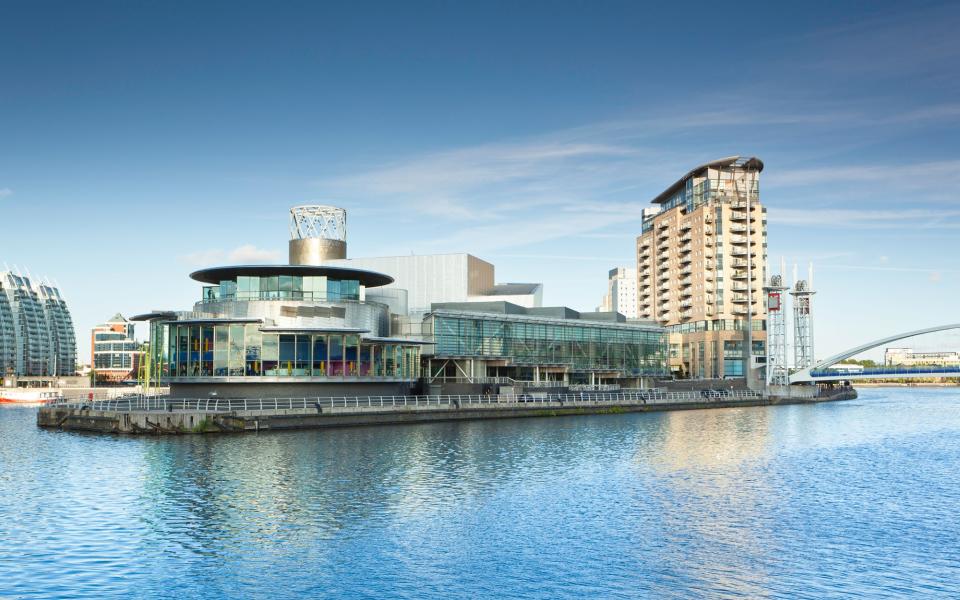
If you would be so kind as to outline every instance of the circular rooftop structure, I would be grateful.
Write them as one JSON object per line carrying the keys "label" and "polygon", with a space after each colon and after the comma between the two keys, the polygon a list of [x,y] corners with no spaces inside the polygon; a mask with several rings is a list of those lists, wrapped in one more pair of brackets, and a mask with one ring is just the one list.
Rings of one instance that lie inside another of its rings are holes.
{"label": "circular rooftop structure", "polygon": [[310,276],[323,276],[335,280],[356,280],[367,288],[374,288],[392,283],[394,279],[388,275],[368,270],[328,266],[302,265],[238,265],[207,268],[196,271],[190,274],[191,279],[205,284],[218,284],[222,281],[236,281],[239,276],[266,277],[285,275],[303,277]]}
{"label": "circular rooftop structure", "polygon": [[346,242],[346,209],[328,205],[301,205],[290,208],[290,240],[319,239],[333,240]]}

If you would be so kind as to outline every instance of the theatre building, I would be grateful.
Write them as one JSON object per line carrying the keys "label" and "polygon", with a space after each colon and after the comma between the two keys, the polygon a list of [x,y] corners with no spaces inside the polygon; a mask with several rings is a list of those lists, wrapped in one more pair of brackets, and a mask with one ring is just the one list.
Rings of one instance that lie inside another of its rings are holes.
{"label": "theatre building", "polygon": [[189,276],[203,285],[192,311],[157,310],[133,318],[150,323],[150,381],[170,387],[173,398],[255,398],[394,395],[417,393],[452,393],[448,386],[459,385],[457,393],[476,393],[488,378],[569,384],[615,384],[635,388],[667,374],[665,329],[655,323],[628,323],[617,313],[580,313],[564,307],[541,307],[541,284],[496,284],[492,265],[468,254],[355,259],[346,258],[346,213],[332,206],[298,206],[290,210],[289,264],[222,266],[198,270]]}
{"label": "theatre building", "polygon": [[[367,299],[367,291],[393,282],[390,276],[368,270],[297,263],[285,265],[246,265],[209,268],[191,273],[191,278],[204,284],[201,297],[190,312],[156,311],[133,318],[150,322],[152,380],[170,386],[173,397],[287,397],[355,395],[401,395],[410,393],[419,377],[420,341],[389,338],[390,314],[387,304]],[[292,223],[291,261],[320,263],[329,254],[342,258],[345,253],[345,226],[340,233],[327,222],[317,232],[316,224]]]}

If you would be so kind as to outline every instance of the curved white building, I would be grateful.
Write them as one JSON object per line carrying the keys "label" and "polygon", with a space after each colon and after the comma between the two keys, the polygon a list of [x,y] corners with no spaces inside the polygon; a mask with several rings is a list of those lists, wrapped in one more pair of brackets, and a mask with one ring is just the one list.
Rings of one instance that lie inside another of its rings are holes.
{"label": "curved white building", "polygon": [[71,316],[59,290],[54,285],[31,282],[30,278],[10,271],[0,272],[0,376],[54,376],[73,375],[76,370],[76,339]]}

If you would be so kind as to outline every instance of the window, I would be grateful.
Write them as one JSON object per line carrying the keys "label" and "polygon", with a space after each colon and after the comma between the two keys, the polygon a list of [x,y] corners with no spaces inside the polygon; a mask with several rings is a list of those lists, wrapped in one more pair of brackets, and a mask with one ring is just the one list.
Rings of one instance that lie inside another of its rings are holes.
{"label": "window", "polygon": [[315,335],[313,338],[313,376],[325,376],[327,372],[327,339],[325,335]]}
{"label": "window", "polygon": [[281,334],[279,337],[279,375],[293,375],[295,356],[295,335],[289,334]]}

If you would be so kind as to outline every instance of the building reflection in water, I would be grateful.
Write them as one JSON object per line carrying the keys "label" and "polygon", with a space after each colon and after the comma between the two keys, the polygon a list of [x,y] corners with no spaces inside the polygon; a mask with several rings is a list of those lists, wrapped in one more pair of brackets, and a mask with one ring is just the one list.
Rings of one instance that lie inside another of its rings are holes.
{"label": "building reflection in water", "polygon": [[764,533],[756,524],[769,521],[763,515],[765,505],[775,500],[777,491],[765,477],[764,468],[771,442],[771,410],[761,407],[668,412],[661,414],[655,444],[640,446],[634,462],[655,478],[650,497],[636,500],[657,503],[660,516],[659,533],[662,537],[660,562],[671,566],[680,580],[689,579],[704,583],[710,588],[741,597],[764,597],[769,589],[769,569],[778,559],[774,549],[766,545]]}
{"label": "building reflection in water", "polygon": [[[372,427],[235,436],[200,436],[152,440],[144,453],[145,474],[142,523],[165,552],[185,551],[218,557],[281,545],[288,551],[322,552],[319,540],[359,534],[374,525],[420,518],[432,513],[469,510],[493,492],[521,486],[549,447],[554,461],[565,461],[570,468],[592,460],[588,443],[580,453],[568,453],[576,430],[559,427],[550,419],[498,423],[442,423],[413,426]],[[166,547],[170,540],[178,540],[179,548]]]}

